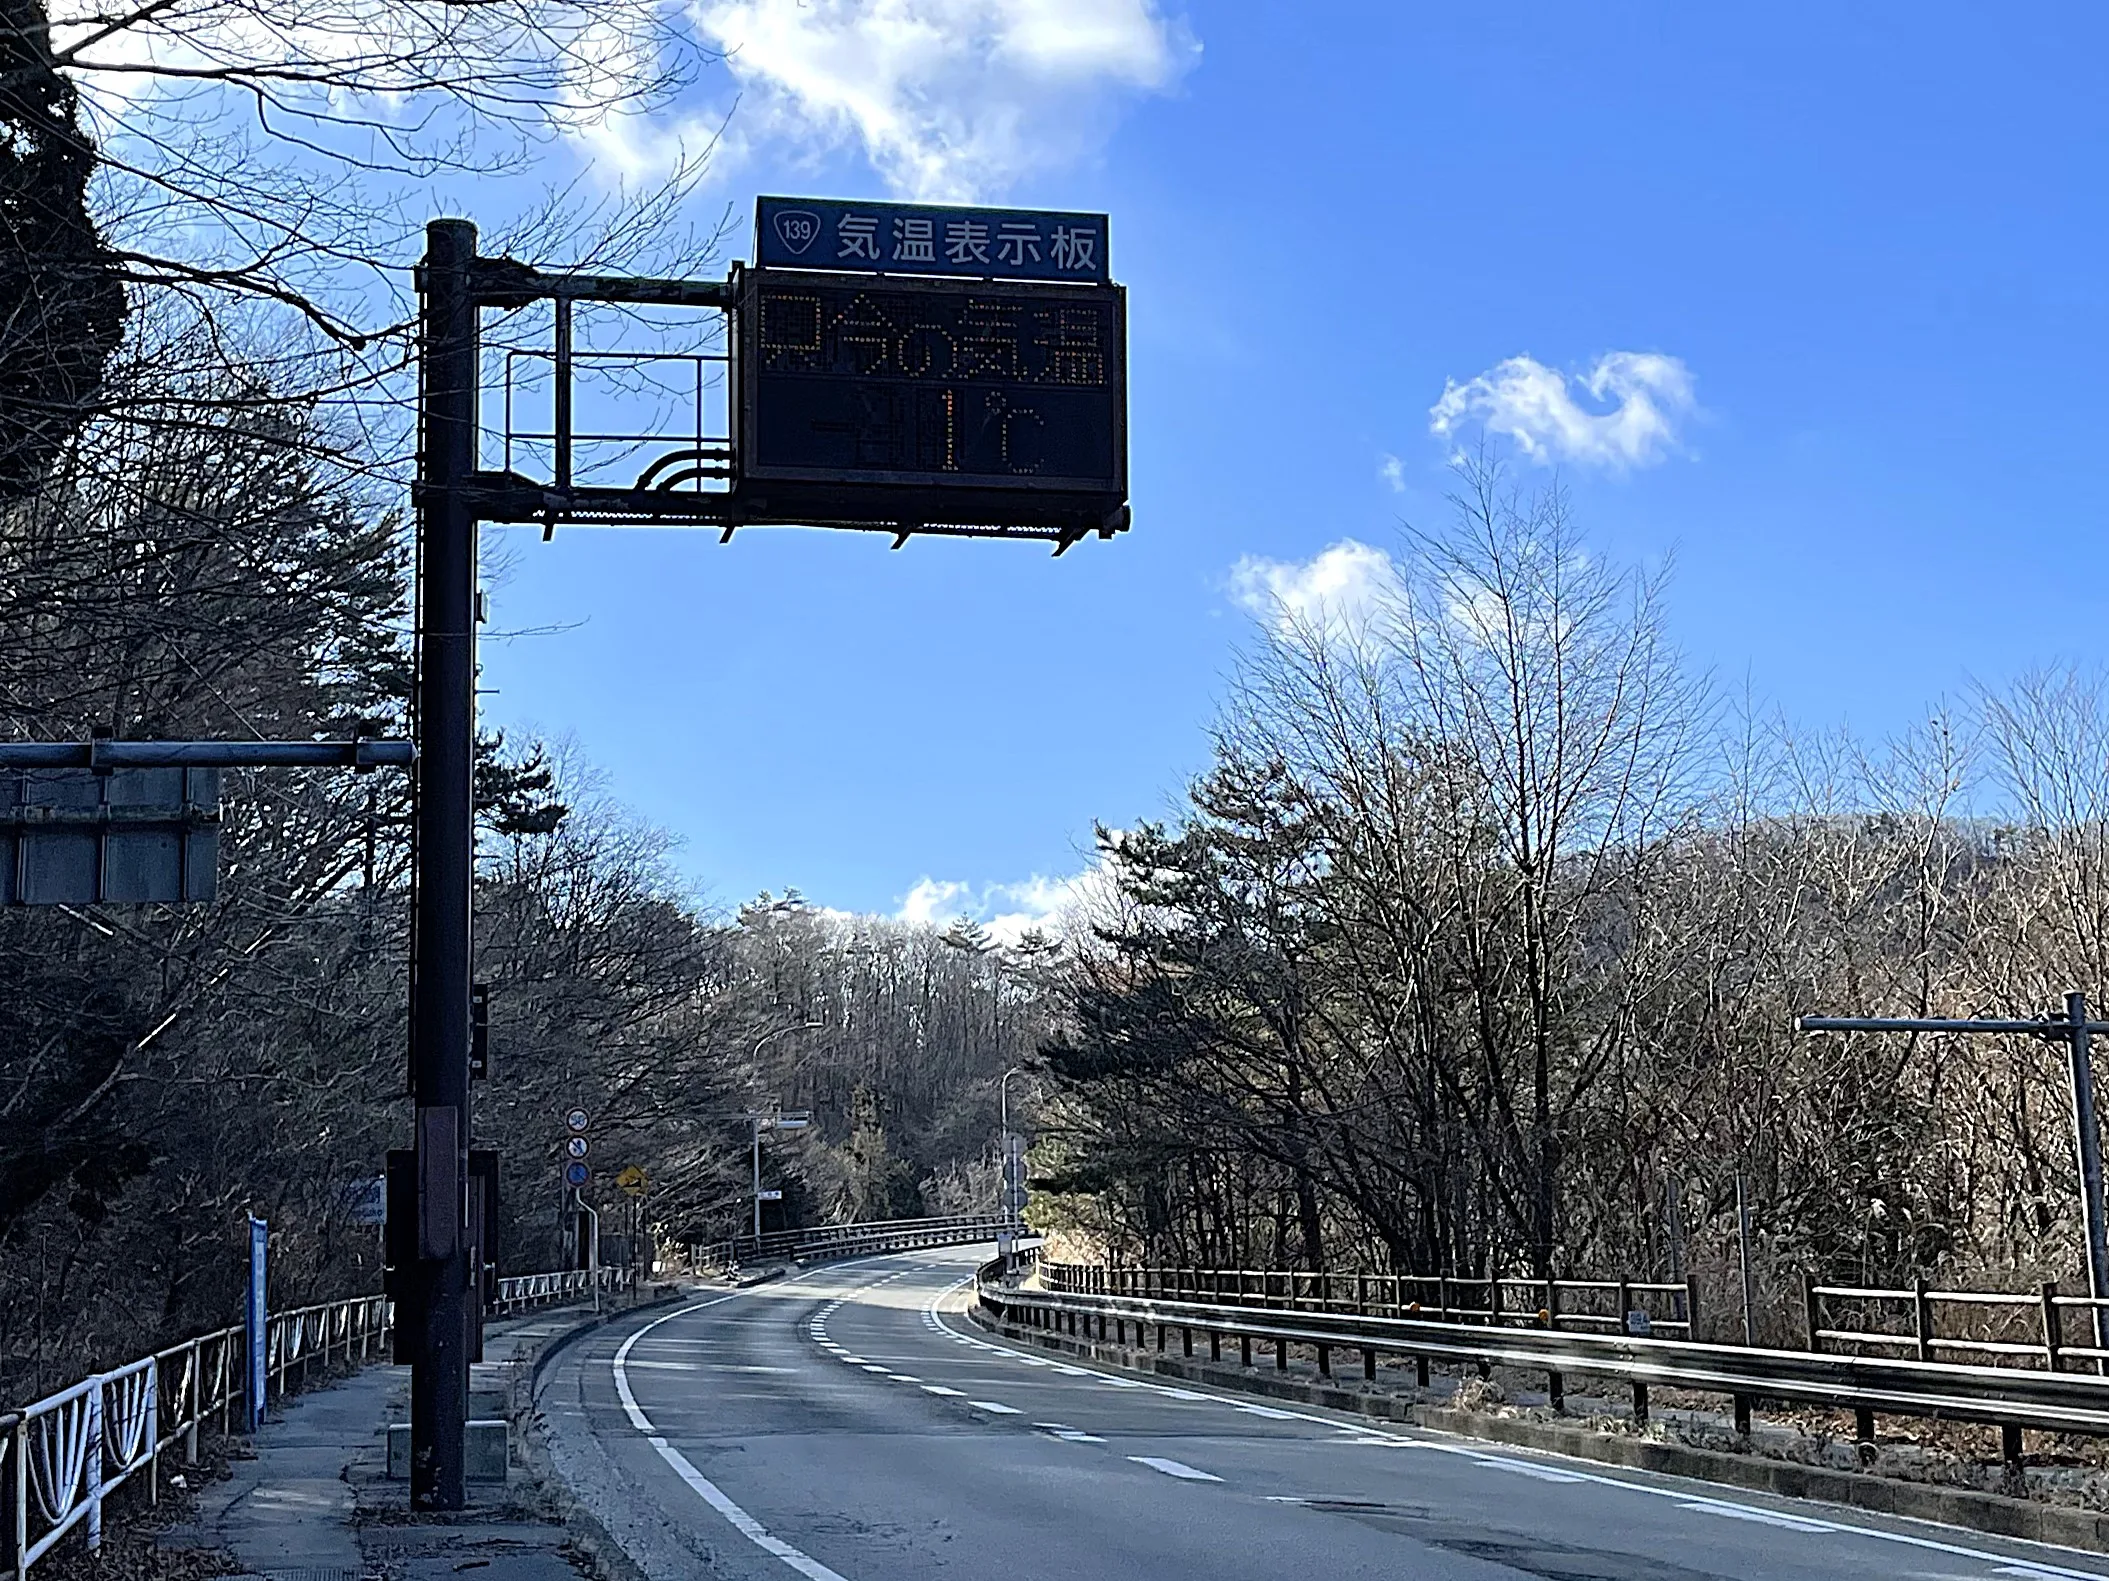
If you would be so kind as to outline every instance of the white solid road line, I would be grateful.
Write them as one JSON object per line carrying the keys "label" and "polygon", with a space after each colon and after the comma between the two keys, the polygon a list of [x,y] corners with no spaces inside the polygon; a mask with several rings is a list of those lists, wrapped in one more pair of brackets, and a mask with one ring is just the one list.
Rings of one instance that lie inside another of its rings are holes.
{"label": "white solid road line", "polygon": [[736,1292],[686,1306],[657,1318],[627,1337],[616,1353],[611,1368],[617,1395],[632,1425],[647,1436],[648,1443],[691,1490],[753,1544],[812,1581],[848,1581],[844,1576],[773,1534],[706,1477],[681,1453],[655,1432],[631,1390],[627,1371],[631,1353],[642,1338],[663,1324],[733,1299],[744,1292]]}
{"label": "white solid road line", "polygon": [[626,1338],[616,1353],[611,1369],[618,1398],[631,1424],[642,1432],[651,1433],[652,1425],[639,1406],[628,1380],[627,1367],[631,1353],[639,1341],[661,1325],[673,1319],[712,1307],[735,1298],[740,1292],[736,1291],[729,1294],[689,1305],[655,1319]]}
{"label": "white solid road line", "polygon": [[[2076,1569],[2042,1561],[2030,1561],[1945,1540],[1836,1521],[1808,1519],[1732,1500],[1698,1496],[1688,1487],[1659,1487],[1577,1468],[1565,1473],[1577,1481],[1675,1501],[1689,1509],[1824,1535],[1863,1538],[1983,1564],[1997,1573],[2058,1581],[2109,1581],[2104,1571]],[[1411,1436],[1373,1424],[1355,1431],[1367,1436],[1360,1442],[1387,1440],[1465,1457],[1487,1466],[1536,1472],[1546,1469],[1541,1462],[1491,1454],[1451,1435]],[[925,1307],[925,1321],[941,1332],[970,1346],[1024,1360],[1029,1355],[1008,1345],[964,1334],[945,1323],[940,1303],[973,1283],[972,1274],[935,1293]],[[1257,1407],[1220,1393],[1203,1397],[1255,1415],[1301,1421],[1339,1431],[1346,1424],[1329,1417]],[[1117,1379],[1087,1367],[1090,1377],[1119,1386],[1143,1387],[1138,1381]],[[2069,1551],[2046,1544],[2029,1544],[2061,1553]]]}
{"label": "white solid road line", "polygon": [[1174,1460],[1148,1456],[1128,1456],[1129,1460],[1182,1480],[1213,1482],[1222,1482],[1222,1478]]}
{"label": "white solid road line", "polygon": [[847,1581],[840,1573],[776,1537],[694,1467],[681,1452],[668,1445],[663,1438],[655,1436],[648,1440],[683,1481],[752,1543],[812,1581]]}

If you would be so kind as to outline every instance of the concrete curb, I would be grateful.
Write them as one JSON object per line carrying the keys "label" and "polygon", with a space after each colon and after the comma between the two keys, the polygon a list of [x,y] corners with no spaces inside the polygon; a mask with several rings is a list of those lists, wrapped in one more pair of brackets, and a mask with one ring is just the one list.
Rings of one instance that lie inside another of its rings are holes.
{"label": "concrete curb", "polygon": [[1419,1403],[1400,1395],[1326,1384],[1147,1350],[1140,1350],[996,1322],[973,1303],[966,1310],[971,1322],[1006,1339],[1132,1372],[1165,1376],[1234,1392],[1297,1403],[1643,1471],[1687,1478],[2081,1550],[2109,1553],[2109,1514],[1937,1484],[1914,1482],[1598,1431],[1580,1425],[1470,1412]]}
{"label": "concrete curb", "polygon": [[605,1581],[650,1581],[646,1574],[628,1555],[591,1510],[574,1496],[555,1471],[533,1402],[545,1367],[577,1340],[622,1319],[688,1298],[694,1292],[674,1289],[615,1311],[593,1315],[543,1341],[530,1356],[515,1359],[509,1380],[509,1416],[517,1429],[522,1467],[534,1483],[535,1499],[565,1528],[570,1541],[593,1574]]}

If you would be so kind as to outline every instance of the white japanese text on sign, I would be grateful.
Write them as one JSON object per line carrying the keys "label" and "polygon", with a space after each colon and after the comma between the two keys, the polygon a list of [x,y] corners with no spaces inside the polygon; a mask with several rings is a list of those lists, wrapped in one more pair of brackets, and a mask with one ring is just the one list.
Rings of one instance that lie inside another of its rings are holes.
{"label": "white japanese text on sign", "polygon": [[757,262],[764,266],[1100,283],[1110,280],[1105,215],[1014,210],[964,210],[944,207],[765,197],[757,201]]}

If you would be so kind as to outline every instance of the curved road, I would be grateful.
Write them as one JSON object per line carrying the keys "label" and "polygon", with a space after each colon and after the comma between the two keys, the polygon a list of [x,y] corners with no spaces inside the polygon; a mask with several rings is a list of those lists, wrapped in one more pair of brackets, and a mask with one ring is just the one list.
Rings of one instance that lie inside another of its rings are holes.
{"label": "curved road", "polygon": [[964,1317],[965,1282],[986,1248],[874,1258],[640,1315],[579,1341],[549,1367],[540,1400],[557,1469],[653,1581],[716,1575],[766,1581],[922,1581],[949,1576],[1026,1581],[1351,1581],[1351,1577],[1436,1581],[1814,1581],[1819,1578],[2109,1577],[2109,1560],[1596,1466],[1094,1370],[989,1340]]}

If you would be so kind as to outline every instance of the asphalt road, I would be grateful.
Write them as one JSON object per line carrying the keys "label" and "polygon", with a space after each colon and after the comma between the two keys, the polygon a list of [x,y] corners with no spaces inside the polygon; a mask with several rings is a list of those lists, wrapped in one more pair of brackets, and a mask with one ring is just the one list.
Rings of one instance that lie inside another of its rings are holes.
{"label": "asphalt road", "polygon": [[986,1248],[876,1258],[641,1315],[578,1342],[547,1371],[541,1401],[558,1470],[653,1581],[716,1575],[765,1581],[922,1581],[949,1576],[1025,1581],[1351,1581],[1376,1577],[1421,1581],[1801,1581],[1817,1578],[2109,1577],[2109,1559],[1509,1450],[1089,1369],[989,1340],[964,1317],[964,1281]]}

